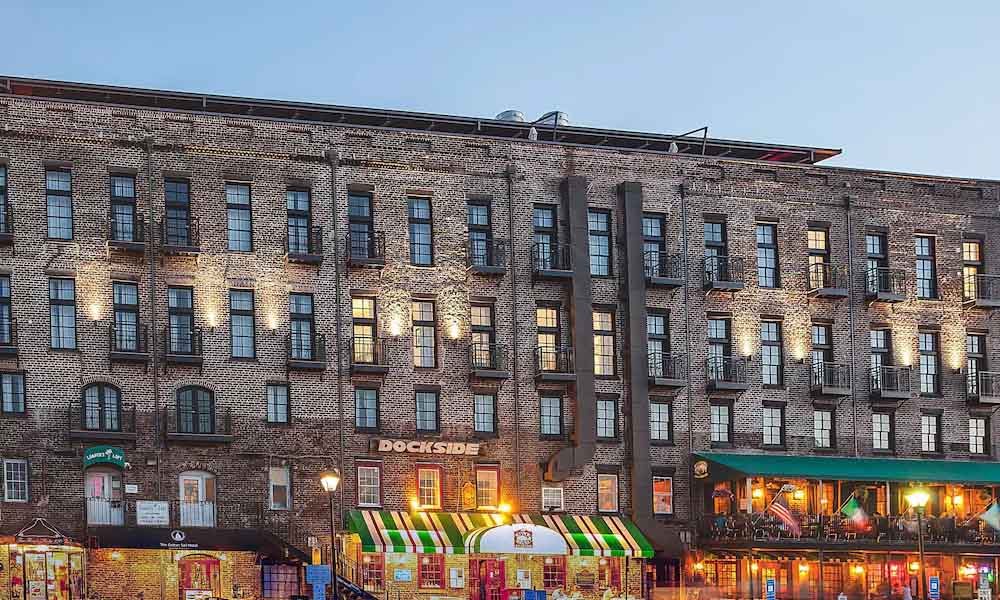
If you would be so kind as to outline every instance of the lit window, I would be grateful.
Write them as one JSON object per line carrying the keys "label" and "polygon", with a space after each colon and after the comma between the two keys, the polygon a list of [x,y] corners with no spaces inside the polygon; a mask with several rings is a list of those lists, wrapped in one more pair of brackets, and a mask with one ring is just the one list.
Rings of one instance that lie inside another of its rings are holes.
{"label": "lit window", "polygon": [[418,501],[422,508],[440,508],[441,504],[441,473],[440,468],[431,466],[418,466],[417,471],[418,493]]}
{"label": "lit window", "polygon": [[291,508],[290,485],[290,475],[288,467],[270,467],[269,472],[270,505],[272,510],[288,510]]}
{"label": "lit window", "polygon": [[673,509],[672,496],[673,498],[672,477],[658,476],[653,476],[653,504],[654,514],[673,514]]}
{"label": "lit window", "polygon": [[420,554],[418,562],[418,587],[423,588],[444,588],[444,554]]}
{"label": "lit window", "polygon": [[545,556],[543,563],[543,587],[547,590],[561,590],[565,588],[566,582],[566,560],[564,556]]}
{"label": "lit window", "polygon": [[543,511],[562,511],[564,508],[564,494],[562,488],[552,487],[541,487],[542,507]]}
{"label": "lit window", "polygon": [[295,565],[275,564],[261,564],[263,594],[264,598],[271,600],[284,600],[300,593],[299,572],[299,567]]}
{"label": "lit window", "polygon": [[476,468],[476,479],[477,507],[481,509],[486,508],[494,509],[499,506],[499,467],[494,467],[480,466]]}
{"label": "lit window", "polygon": [[358,493],[358,505],[364,507],[376,507],[381,506],[381,466],[374,464],[361,464],[357,467]]}
{"label": "lit window", "polygon": [[614,474],[597,474],[598,498],[598,510],[601,512],[618,512],[618,476]]}
{"label": "lit window", "polygon": [[614,314],[610,312],[593,311],[594,347],[594,375],[599,376],[613,376],[615,372]]}

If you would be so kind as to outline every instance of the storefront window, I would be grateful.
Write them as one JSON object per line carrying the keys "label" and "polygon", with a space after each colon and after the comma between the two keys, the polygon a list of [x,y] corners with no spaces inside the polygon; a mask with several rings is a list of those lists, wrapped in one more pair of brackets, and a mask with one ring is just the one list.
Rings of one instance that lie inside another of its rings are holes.
{"label": "storefront window", "polygon": [[418,564],[418,586],[421,588],[443,588],[444,559],[444,555],[439,554],[421,555]]}
{"label": "storefront window", "polygon": [[553,556],[544,558],[543,567],[543,586],[546,590],[553,589],[560,589],[565,588],[566,582],[566,559],[562,556]]}
{"label": "storefront window", "polygon": [[618,477],[614,474],[598,474],[597,478],[598,490],[598,510],[601,512],[618,512]]}
{"label": "storefront window", "polygon": [[621,590],[621,560],[618,558],[600,558],[598,564],[598,589],[608,589]]}
{"label": "storefront window", "polygon": [[181,600],[206,600],[211,597],[217,597],[221,595],[220,574],[220,565],[219,560],[211,556],[195,555],[184,556],[178,563],[179,568]]}
{"label": "storefront window", "polygon": [[477,503],[478,508],[496,508],[499,504],[499,467],[495,466],[478,466],[476,469],[476,481]]}
{"label": "storefront window", "polygon": [[375,592],[383,591],[385,585],[384,578],[384,555],[372,553],[373,554],[364,554],[361,561],[361,568],[362,586],[366,591]]}
{"label": "storefront window", "polygon": [[261,566],[263,597],[284,600],[300,593],[298,573],[298,567],[294,565],[273,565],[265,564]]}
{"label": "storefront window", "polygon": [[705,564],[705,581],[707,585],[717,587],[719,593],[733,595],[736,590],[736,561],[710,561]]}

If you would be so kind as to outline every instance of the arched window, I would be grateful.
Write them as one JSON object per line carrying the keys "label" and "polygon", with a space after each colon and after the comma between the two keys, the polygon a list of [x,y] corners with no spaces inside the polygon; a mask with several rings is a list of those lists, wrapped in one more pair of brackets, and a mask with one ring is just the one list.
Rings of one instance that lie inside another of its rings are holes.
{"label": "arched window", "polygon": [[214,396],[211,391],[201,387],[191,387],[181,388],[177,393],[177,424],[179,433],[206,434],[211,434],[215,432]]}
{"label": "arched window", "polygon": [[87,430],[108,431],[121,431],[121,395],[118,389],[106,383],[98,383],[87,386],[83,391],[82,427]]}

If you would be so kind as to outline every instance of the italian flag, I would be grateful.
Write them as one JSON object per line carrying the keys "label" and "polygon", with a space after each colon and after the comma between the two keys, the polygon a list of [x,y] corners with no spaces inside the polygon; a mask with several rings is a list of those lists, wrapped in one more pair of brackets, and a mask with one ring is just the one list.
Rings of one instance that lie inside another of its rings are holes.
{"label": "italian flag", "polygon": [[868,516],[865,512],[856,498],[852,496],[844,505],[841,510],[841,512],[855,527],[862,528],[866,526],[868,522]]}

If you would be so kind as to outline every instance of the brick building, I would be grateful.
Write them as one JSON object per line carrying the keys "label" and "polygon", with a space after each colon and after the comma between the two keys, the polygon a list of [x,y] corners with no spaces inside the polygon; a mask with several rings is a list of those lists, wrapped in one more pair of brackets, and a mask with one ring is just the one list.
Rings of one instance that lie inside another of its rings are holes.
{"label": "brick building", "polygon": [[[412,593],[493,599],[503,590],[533,588],[574,596],[639,594],[701,581],[735,593],[759,594],[764,579],[776,579],[779,598],[915,585],[917,543],[906,531],[905,499],[917,485],[930,489],[935,532],[924,567],[956,598],[979,573],[996,573],[1000,548],[973,515],[990,507],[1000,476],[991,442],[1000,382],[988,366],[1000,358],[989,316],[1000,301],[992,246],[997,238],[998,182],[815,166],[837,150],[571,127],[557,117],[536,124],[4,78],[0,103],[0,450],[4,478],[0,594],[31,600],[74,600],[85,593],[118,598],[282,597],[307,590],[299,565],[328,558],[330,505],[319,474],[336,467],[343,477],[333,504],[347,578],[377,596]],[[868,518],[841,524],[842,508],[857,504]],[[785,507],[802,525],[777,520],[775,507]]]}

